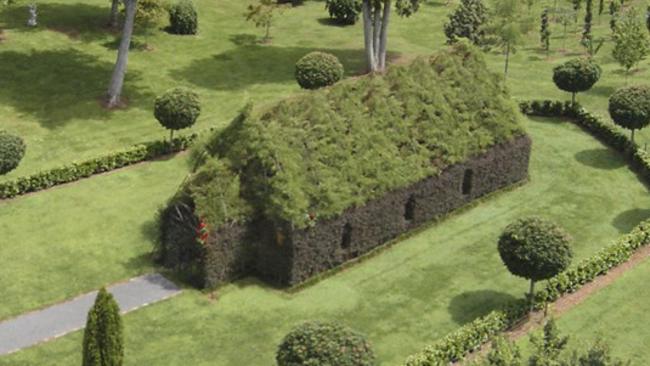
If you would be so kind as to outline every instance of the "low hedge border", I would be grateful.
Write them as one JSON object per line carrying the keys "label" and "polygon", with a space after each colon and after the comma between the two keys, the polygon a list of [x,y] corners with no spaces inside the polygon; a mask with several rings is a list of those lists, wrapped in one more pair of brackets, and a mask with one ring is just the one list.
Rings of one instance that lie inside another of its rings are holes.
{"label": "low hedge border", "polygon": [[44,190],[54,186],[72,182],[95,175],[142,162],[151,160],[186,150],[197,140],[199,133],[194,133],[189,135],[177,137],[172,140],[157,140],[134,145],[126,150],[112,153],[81,162],[74,162],[65,166],[39,172],[31,175],[0,183],[0,199],[7,199],[33,192]]}
{"label": "low hedge border", "polygon": [[[407,359],[403,366],[442,366],[460,360],[486,343],[495,336],[509,329],[522,320],[527,313],[528,306],[525,300],[519,300],[506,309],[496,310],[465,325]],[[543,309],[547,304],[556,300],[562,296],[576,291],[599,276],[607,273],[613,268],[629,260],[636,250],[650,243],[650,219],[638,224],[630,233],[624,235],[602,249],[593,256],[581,262],[577,265],[547,281],[546,286],[535,294],[534,305],[536,309]],[[530,101],[519,103],[523,113],[535,116],[566,118],[589,132],[605,144],[622,153],[640,174],[646,184],[650,184],[650,155],[635,144],[615,126],[590,113],[576,103],[543,100],[545,101]]]}

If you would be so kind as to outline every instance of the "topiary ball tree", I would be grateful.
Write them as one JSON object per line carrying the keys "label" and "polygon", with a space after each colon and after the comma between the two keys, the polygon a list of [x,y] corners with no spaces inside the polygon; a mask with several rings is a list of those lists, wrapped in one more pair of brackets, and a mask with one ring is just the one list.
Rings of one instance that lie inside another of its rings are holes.
{"label": "topiary ball tree", "polygon": [[326,0],[326,8],[328,11],[330,16],[337,24],[346,25],[350,25],[355,24],[359,17],[362,7],[361,1],[357,0]]}
{"label": "topiary ball tree", "polygon": [[82,366],[122,366],[124,357],[123,334],[123,326],[118,305],[111,294],[107,292],[103,287],[98,293],[94,304],[88,313],[86,326],[84,331],[82,351]]}
{"label": "topiary ball tree", "polygon": [[572,93],[572,103],[575,103],[577,93],[586,91],[592,88],[594,84],[598,81],[601,75],[601,68],[591,58],[582,58],[568,61],[566,63],[556,66],[553,70],[553,81],[559,89]]}
{"label": "topiary ball tree", "polygon": [[18,167],[20,162],[24,156],[26,148],[24,141],[19,137],[8,133],[4,131],[0,131],[0,175],[4,175]]}
{"label": "topiary ball tree", "polygon": [[507,226],[501,235],[498,242],[498,251],[503,262],[512,274],[530,280],[529,299],[532,303],[535,282],[553,277],[566,269],[570,265],[573,255],[570,245],[571,238],[561,227],[554,223],[539,217],[530,217],[520,219]]}
{"label": "topiary ball tree", "polygon": [[370,344],[363,336],[349,328],[336,323],[312,322],[307,322],[295,328],[284,338],[277,351],[276,360],[278,366],[310,366],[325,365],[348,366],[370,366],[375,365],[375,357]]}
{"label": "topiary ball tree", "polygon": [[645,128],[650,122],[650,87],[646,86],[632,86],[618,89],[610,96],[608,110],[613,121],[620,126],[631,130],[631,137],[633,143],[635,130]]}
{"label": "topiary ball tree", "polygon": [[155,118],[159,121],[162,126],[170,130],[170,139],[173,139],[173,135],[174,131],[190,127],[194,124],[199,116],[201,111],[198,94],[186,88],[175,88],[170,90],[155,100],[154,113]]}
{"label": "topiary ball tree", "polygon": [[198,29],[198,15],[193,3],[189,0],[182,0],[170,6],[169,13],[170,25],[169,29],[171,33],[181,35],[193,35],[197,33]]}
{"label": "topiary ball tree", "polygon": [[344,68],[336,56],[322,52],[311,52],[303,57],[296,63],[295,76],[298,83],[303,89],[317,89],[322,87],[331,85],[342,79],[344,72]]}

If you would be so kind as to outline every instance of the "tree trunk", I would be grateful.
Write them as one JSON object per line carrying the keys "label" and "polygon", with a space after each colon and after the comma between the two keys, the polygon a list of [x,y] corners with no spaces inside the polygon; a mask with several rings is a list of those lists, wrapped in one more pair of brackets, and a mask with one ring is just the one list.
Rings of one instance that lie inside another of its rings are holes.
{"label": "tree trunk", "polygon": [[534,309],[534,289],[535,281],[531,279],[530,284],[529,293],[528,298],[529,296],[530,311],[532,312]]}
{"label": "tree trunk", "polygon": [[389,0],[384,3],[383,16],[382,24],[380,34],[380,44],[379,48],[378,55],[379,70],[383,72],[386,68],[387,46],[388,26],[390,21],[391,11],[391,1]]}
{"label": "tree trunk", "polygon": [[507,80],[509,64],[510,46],[510,45],[509,41],[506,45],[506,52],[505,69],[504,78],[506,78]]}
{"label": "tree trunk", "polygon": [[124,0],[126,11],[126,18],[124,23],[122,36],[118,52],[117,60],[115,66],[109,86],[107,97],[107,107],[112,108],[118,106],[120,102],[120,97],[122,90],[128,62],[128,56],[133,30],[134,26],[135,14],[137,0]]}
{"label": "tree trunk", "polygon": [[112,0],[111,10],[109,18],[109,26],[112,28],[117,28],[118,26],[118,18],[119,4],[119,0]]}
{"label": "tree trunk", "polygon": [[631,129],[631,140],[634,145],[634,139],[635,129]]}
{"label": "tree trunk", "polygon": [[572,92],[572,105],[575,105],[576,103],[576,92]]}
{"label": "tree trunk", "polygon": [[380,39],[381,35],[382,19],[382,12],[381,5],[383,1],[375,1],[375,6],[373,18],[374,23],[373,28],[373,49],[375,53],[374,57],[377,68],[379,68],[379,64],[380,62],[379,57]]}
{"label": "tree trunk", "polygon": [[370,0],[363,0],[362,7],[363,17],[364,35],[364,39],[365,49],[367,61],[368,71],[372,72],[376,71],[377,67],[375,57],[375,53],[373,45],[374,39],[372,19],[371,15],[371,11]]}

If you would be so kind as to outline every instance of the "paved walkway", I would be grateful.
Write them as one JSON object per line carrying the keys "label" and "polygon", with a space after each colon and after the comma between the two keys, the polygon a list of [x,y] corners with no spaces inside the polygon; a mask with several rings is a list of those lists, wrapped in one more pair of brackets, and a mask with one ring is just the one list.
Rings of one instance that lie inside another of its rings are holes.
{"label": "paved walkway", "polygon": [[[0,323],[0,355],[8,354],[33,345],[59,337],[85,327],[87,313],[94,302],[97,290],[69,301],[40,310],[28,313]],[[122,314],[155,302],[160,301],[180,293],[181,289],[159,274],[151,274],[131,279],[127,282],[114,285],[107,289],[113,294],[120,307]]]}

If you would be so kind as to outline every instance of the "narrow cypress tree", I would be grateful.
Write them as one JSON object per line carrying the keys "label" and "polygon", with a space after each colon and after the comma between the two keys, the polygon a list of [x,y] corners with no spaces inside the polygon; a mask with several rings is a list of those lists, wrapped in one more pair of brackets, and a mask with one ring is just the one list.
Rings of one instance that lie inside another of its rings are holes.
{"label": "narrow cypress tree", "polygon": [[591,46],[592,38],[592,18],[593,20],[592,10],[593,0],[586,0],[586,13],[584,21],[584,27],[581,42],[584,46],[588,48]]}
{"label": "narrow cypress tree", "polygon": [[598,10],[599,20],[600,22],[600,16],[601,18],[603,11],[604,13],[604,0],[599,0],[599,6]]}
{"label": "narrow cypress tree", "polygon": [[577,24],[579,11],[581,7],[582,0],[571,0],[573,4],[573,9],[575,13],[575,21]]}
{"label": "narrow cypress tree", "polygon": [[550,47],[550,36],[549,21],[548,12],[549,14],[548,8],[545,8],[542,13],[541,18],[540,40],[541,40],[542,47],[548,54]]}
{"label": "narrow cypress tree", "polygon": [[648,6],[646,12],[646,26],[649,32],[650,32],[650,6]]}
{"label": "narrow cypress tree", "polygon": [[111,294],[107,292],[103,287],[99,292],[94,303],[93,307],[89,310],[86,327],[84,332],[82,366],[122,366],[124,357],[123,342],[123,328],[118,305]]}
{"label": "narrow cypress tree", "polygon": [[611,0],[609,7],[609,11],[611,18],[610,23],[610,27],[612,31],[616,31],[615,30],[617,23],[617,19],[619,10],[621,5],[620,6],[619,0]]}

